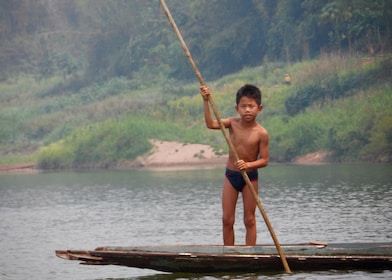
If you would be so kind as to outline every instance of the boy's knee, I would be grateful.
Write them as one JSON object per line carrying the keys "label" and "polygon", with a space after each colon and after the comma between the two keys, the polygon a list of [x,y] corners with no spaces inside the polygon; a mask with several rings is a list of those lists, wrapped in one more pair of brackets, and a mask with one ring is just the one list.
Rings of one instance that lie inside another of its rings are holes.
{"label": "boy's knee", "polygon": [[256,223],[255,216],[251,216],[249,217],[245,217],[244,219],[244,223],[246,228],[251,228],[255,227]]}
{"label": "boy's knee", "polygon": [[232,227],[234,224],[234,218],[228,217],[224,217],[224,215],[222,218],[222,222],[224,227]]}

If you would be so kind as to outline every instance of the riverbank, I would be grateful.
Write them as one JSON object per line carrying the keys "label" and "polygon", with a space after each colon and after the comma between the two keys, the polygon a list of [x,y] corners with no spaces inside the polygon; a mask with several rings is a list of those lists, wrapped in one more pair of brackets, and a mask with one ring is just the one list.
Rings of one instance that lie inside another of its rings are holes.
{"label": "riverbank", "polygon": [[[151,151],[147,154],[139,157],[133,161],[126,161],[120,162],[111,167],[117,169],[132,169],[136,168],[151,169],[161,169],[159,170],[174,169],[179,170],[201,168],[212,168],[218,166],[225,166],[228,157],[227,154],[222,155],[216,154],[211,146],[202,144],[191,144],[172,141],[151,140],[153,147]],[[324,162],[329,155],[328,151],[319,151],[314,153],[309,154],[296,158],[293,163],[298,164],[319,164]],[[34,163],[27,163],[29,164],[10,165],[0,166],[0,172],[5,173],[31,173],[39,171]]]}
{"label": "riverbank", "polygon": [[[153,147],[151,151],[145,155],[139,157],[133,161],[125,161],[119,162],[108,168],[119,169],[132,169],[136,168],[153,169],[180,169],[209,168],[226,164],[227,159],[227,155],[217,155],[211,146],[200,144],[190,144],[171,141],[151,140]],[[0,173],[28,173],[39,172],[34,163],[28,163],[30,164],[8,165],[0,166]]]}
{"label": "riverbank", "polygon": [[0,166],[0,172],[14,172],[29,173],[36,172],[36,167],[34,163],[29,163],[27,164],[8,165],[6,165]]}
{"label": "riverbank", "polygon": [[221,165],[225,165],[228,157],[227,155],[217,155],[211,146],[202,144],[190,144],[173,141],[150,140],[154,147],[149,153],[140,157],[133,161],[120,162],[116,167],[121,169],[134,168],[161,169],[190,169],[203,167],[208,168]]}

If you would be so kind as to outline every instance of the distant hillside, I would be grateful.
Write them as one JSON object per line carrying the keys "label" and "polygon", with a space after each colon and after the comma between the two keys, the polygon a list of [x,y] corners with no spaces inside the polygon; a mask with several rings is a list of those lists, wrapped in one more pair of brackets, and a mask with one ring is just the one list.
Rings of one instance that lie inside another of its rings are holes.
{"label": "distant hillside", "polygon": [[[148,139],[173,140],[186,143],[212,144],[217,153],[227,153],[227,146],[220,132],[205,129],[203,117],[203,109],[197,83],[182,84],[170,80],[160,86],[133,91],[132,80],[124,78],[115,78],[105,82],[94,83],[75,92],[65,92],[60,95],[51,95],[51,90],[61,82],[61,78],[54,78],[40,83],[28,76],[21,76],[12,83],[0,83],[1,94],[0,99],[0,164],[36,162],[43,168],[109,167],[121,161],[133,160],[151,149]],[[239,87],[246,83],[256,84],[262,88],[264,109],[260,116],[259,122],[269,130],[271,160],[277,162],[289,162],[299,156],[318,151],[328,151],[332,161],[390,161],[392,157],[392,118],[390,112],[392,101],[391,73],[392,65],[390,56],[368,58],[325,54],[318,59],[289,65],[278,63],[266,63],[257,67],[249,68],[208,83],[213,91],[215,101],[223,117],[234,115],[234,94]],[[284,84],[284,77],[287,72],[291,77],[291,85]]]}
{"label": "distant hillside", "polygon": [[[0,82],[22,74],[32,75],[36,80],[46,80],[59,75],[64,82],[51,92],[76,91],[94,82],[120,77],[133,79],[134,87],[142,88],[169,78],[184,81],[193,79],[193,74],[157,0],[130,1],[108,0],[104,1],[92,0],[21,0],[17,1],[3,0],[0,5]],[[384,0],[326,0],[322,1],[292,0],[259,1],[249,0],[212,1],[207,0],[166,0],[168,5],[187,43],[204,74],[211,79],[217,79],[225,75],[237,72],[245,67],[253,67],[269,61],[283,61],[288,64],[317,57],[321,52],[336,53],[359,53],[373,55],[386,53],[392,49],[392,2]]]}
{"label": "distant hillside", "polygon": [[[0,1],[0,158],[0,164],[21,164],[35,162],[45,168],[111,166],[120,161],[128,161],[150,150],[149,138],[213,145],[218,154],[227,152],[226,144],[221,135],[204,127],[202,109],[195,76],[166,17],[157,0],[133,1],[99,0],[34,0],[12,1]],[[378,0],[358,0],[354,1],[332,0],[320,1],[298,0],[257,1],[249,0],[214,1],[205,0],[167,0],[167,4],[197,63],[213,91],[222,116],[235,115],[233,94],[245,83],[254,83],[262,88],[265,107],[259,121],[269,130],[271,139],[271,160],[279,162],[288,162],[302,155],[322,150],[333,161],[390,161],[392,136],[390,114],[392,27],[392,1]],[[291,85],[284,83],[285,73],[291,75]]]}

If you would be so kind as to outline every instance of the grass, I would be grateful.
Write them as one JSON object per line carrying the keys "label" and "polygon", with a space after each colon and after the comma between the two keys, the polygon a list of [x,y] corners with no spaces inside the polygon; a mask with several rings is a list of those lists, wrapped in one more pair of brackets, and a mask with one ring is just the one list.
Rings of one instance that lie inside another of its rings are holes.
{"label": "grass", "polygon": [[[115,161],[133,159],[149,150],[148,139],[174,140],[189,143],[211,144],[216,151],[227,152],[227,144],[220,133],[205,129],[202,104],[197,83],[181,84],[171,80],[159,86],[133,90],[132,81],[119,77],[105,82],[92,84],[77,91],[52,91],[65,81],[57,77],[40,82],[29,76],[23,76],[0,85],[1,94],[0,99],[0,165],[36,161],[46,168],[61,168],[88,165],[109,165]],[[332,150],[336,160],[390,160],[392,132],[389,110],[392,104],[390,79],[376,76],[375,71],[381,71],[387,78],[391,67],[391,59],[370,61],[358,56],[323,55],[318,59],[296,63],[290,66],[280,63],[269,63],[253,68],[246,68],[239,72],[208,83],[212,90],[214,100],[222,117],[235,116],[235,92],[246,83],[252,83],[262,88],[264,108],[258,119],[270,132],[271,158],[277,161],[288,161],[296,156],[322,149]],[[287,112],[287,100],[300,97],[299,93],[304,92],[313,98],[323,86],[341,90],[341,95],[332,97],[323,96],[306,104],[296,103],[299,108],[294,115]],[[292,86],[287,86],[282,82],[285,72],[292,76]],[[356,87],[357,77],[367,77],[366,86]]]}

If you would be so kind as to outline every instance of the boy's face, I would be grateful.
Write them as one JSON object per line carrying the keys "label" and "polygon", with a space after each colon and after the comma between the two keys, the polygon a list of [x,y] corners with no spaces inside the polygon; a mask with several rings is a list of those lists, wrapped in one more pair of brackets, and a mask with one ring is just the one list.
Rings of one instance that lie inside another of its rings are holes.
{"label": "boy's face", "polygon": [[245,96],[240,99],[239,103],[235,107],[236,110],[239,114],[242,120],[247,121],[247,122],[254,121],[258,114],[262,110],[263,106],[262,105],[258,105],[256,101],[253,99]]}

